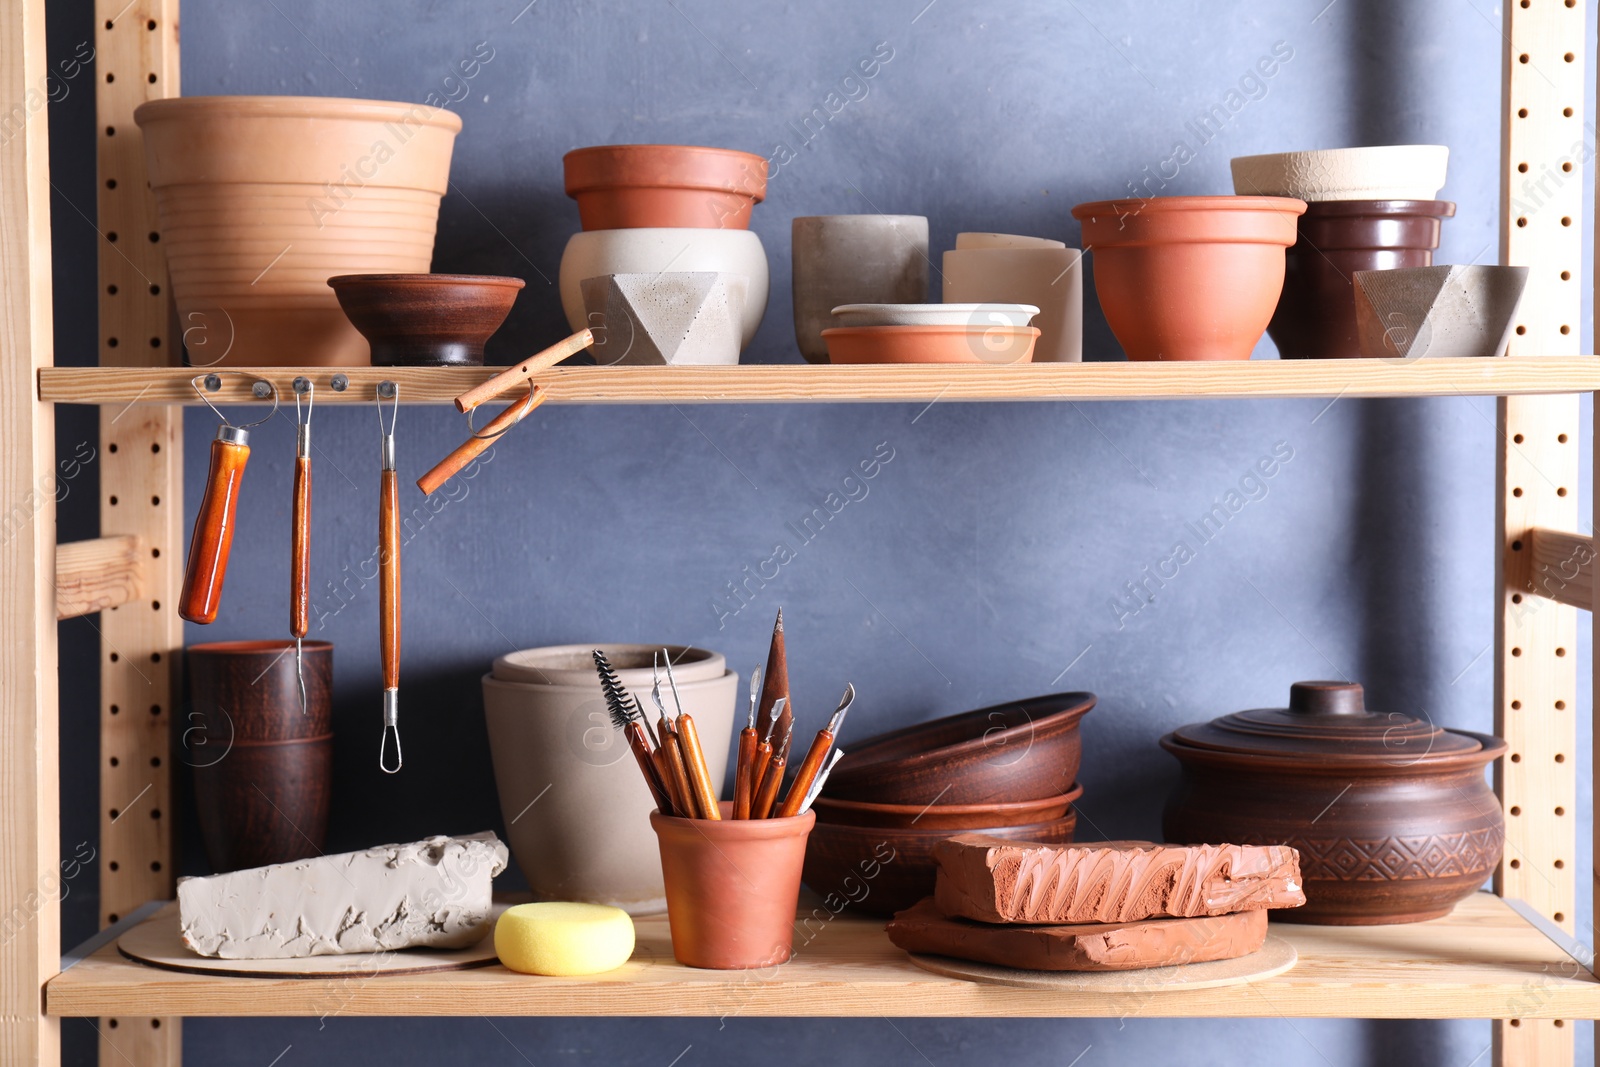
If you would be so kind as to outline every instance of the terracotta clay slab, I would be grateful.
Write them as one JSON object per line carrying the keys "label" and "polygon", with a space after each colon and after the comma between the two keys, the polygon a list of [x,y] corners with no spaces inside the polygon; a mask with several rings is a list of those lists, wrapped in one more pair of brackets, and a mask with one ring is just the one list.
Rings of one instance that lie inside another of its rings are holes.
{"label": "terracotta clay slab", "polygon": [[930,897],[894,917],[885,928],[892,943],[909,952],[943,956],[1025,970],[1057,972],[1126,971],[1234,959],[1260,950],[1268,934],[1266,910],[1243,911],[1226,915],[1142,920],[1137,922],[1060,925],[991,925],[946,917]]}
{"label": "terracotta clay slab", "polygon": [[934,851],[938,869],[934,898],[945,915],[995,923],[1054,923],[1127,922],[1156,917],[1189,917],[1270,908],[1294,907],[1305,903],[1297,851],[1285,846],[1196,845],[1168,846],[1145,842],[1110,842],[1073,846],[1026,845],[977,834],[962,834],[939,844]]}
{"label": "terracotta clay slab", "polygon": [[909,954],[910,961],[920,968],[940,975],[1019,988],[1092,993],[1128,997],[1125,1015],[1131,1015],[1151,1005],[1148,999],[1170,990],[1193,990],[1243,984],[1280,975],[1293,967],[1299,958],[1294,946],[1275,936],[1269,936],[1260,951],[1237,959],[1131,971],[1071,972],[1030,971],[933,955]]}
{"label": "terracotta clay slab", "polygon": [[[173,903],[121,936],[116,944],[120,953],[129,959],[166,970],[224,976],[274,978],[323,978],[347,976],[408,975],[497,965],[492,933],[475,945],[460,949],[416,949],[284,959],[237,960],[202,957],[185,947],[180,931],[178,907]],[[496,904],[493,911],[496,919],[506,906]]]}

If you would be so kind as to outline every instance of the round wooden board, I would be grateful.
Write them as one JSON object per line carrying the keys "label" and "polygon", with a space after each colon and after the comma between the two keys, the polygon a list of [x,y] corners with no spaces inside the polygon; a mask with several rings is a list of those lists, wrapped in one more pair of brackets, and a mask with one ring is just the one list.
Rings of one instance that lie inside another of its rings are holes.
{"label": "round wooden board", "polygon": [[1201,989],[1240,984],[1278,975],[1292,968],[1299,958],[1296,949],[1285,940],[1269,935],[1260,950],[1237,959],[1125,971],[1067,972],[1025,970],[931,955],[908,954],[916,966],[940,975],[1027,989],[1094,992],[1100,994],[1136,994],[1183,989]]}
{"label": "round wooden board", "polygon": [[[169,907],[122,935],[116,944],[123,957],[145,964],[174,971],[243,977],[319,979],[359,975],[407,975],[481,967],[498,964],[492,931],[476,945],[461,949],[413,948],[388,952],[343,954],[286,959],[219,959],[198,955],[185,946],[181,936],[177,907]],[[504,907],[495,905],[496,918]]]}

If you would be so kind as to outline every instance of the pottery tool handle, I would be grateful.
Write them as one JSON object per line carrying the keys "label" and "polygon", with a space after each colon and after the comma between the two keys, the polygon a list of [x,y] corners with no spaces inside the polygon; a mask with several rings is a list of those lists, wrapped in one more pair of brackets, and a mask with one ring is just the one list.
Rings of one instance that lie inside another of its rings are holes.
{"label": "pottery tool handle", "polygon": [[250,452],[247,431],[228,425],[222,425],[212,443],[209,473],[192,534],[178,612],[181,618],[199,624],[211,624],[217,617],[235,527],[239,488]]}
{"label": "pottery tool handle", "polygon": [[530,386],[528,394],[497,416],[484,428],[454,450],[416,482],[423,495],[429,495],[495,443],[500,436],[518,423],[547,398],[546,391],[537,386]]}
{"label": "pottery tool handle", "polygon": [[717,797],[712,785],[708,767],[695,724],[691,716],[687,714],[679,714],[677,721],[678,737],[682,746],[685,766],[700,817],[709,820],[721,820]]}
{"label": "pottery tool handle", "polygon": [[672,804],[665,792],[663,784],[659,777],[647,737],[642,726],[637,722],[631,722],[625,732],[626,739],[660,812],[666,815],[672,814]]}
{"label": "pottery tool handle", "polygon": [[822,768],[835,737],[830,731],[824,729],[819,731],[798,770],[781,805],[776,813],[776,817],[790,817],[798,815],[814,780]]}
{"label": "pottery tool handle", "polygon": [[686,810],[681,797],[676,791],[670,750],[664,744],[654,750],[651,755],[657,774],[669,803],[669,807],[661,810],[663,814],[685,817],[693,817],[685,814]]}
{"label": "pottery tool handle", "polygon": [[671,790],[681,817],[694,819],[697,815],[695,795],[689,780],[680,740],[669,719],[663,716],[657,725],[662,749],[666,754]]}
{"label": "pottery tool handle", "polygon": [[293,480],[290,619],[291,636],[302,639],[309,629],[309,600],[311,469],[309,456],[297,456]]}
{"label": "pottery tool handle", "polygon": [[758,791],[752,804],[751,819],[762,819],[772,817],[774,804],[785,772],[786,760],[780,755],[775,755],[767,765]]}
{"label": "pottery tool handle", "polygon": [[751,726],[740,731],[736,761],[736,770],[733,815],[734,819],[749,819],[753,786],[751,779],[751,773],[759,744],[756,730]]}
{"label": "pottery tool handle", "polygon": [[550,367],[590,346],[593,342],[592,332],[585,328],[456,397],[454,402],[459,412],[465,413],[517,386],[533,375]]}
{"label": "pottery tool handle", "polygon": [[398,496],[397,474],[392,468],[382,471],[379,525],[379,585],[380,647],[384,688],[398,689],[401,639],[400,585],[401,581]]}

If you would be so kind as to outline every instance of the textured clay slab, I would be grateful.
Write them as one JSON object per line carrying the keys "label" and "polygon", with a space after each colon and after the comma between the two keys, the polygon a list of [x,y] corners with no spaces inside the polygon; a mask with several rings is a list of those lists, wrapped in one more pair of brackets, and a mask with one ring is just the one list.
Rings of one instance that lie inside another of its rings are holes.
{"label": "textured clay slab", "polygon": [[934,851],[938,866],[935,899],[943,914],[992,923],[1124,923],[1154,917],[1192,917],[1271,908],[1295,907],[1305,903],[1297,851],[1291,847],[1226,845],[1168,846],[1144,842],[1108,842],[1075,846],[1022,845],[977,834],[963,834],[938,844]]}
{"label": "textured clay slab", "polygon": [[1163,967],[1236,958],[1258,951],[1267,937],[1267,911],[1253,910],[1218,916],[1152,919],[1128,923],[1100,923],[1069,925],[990,925],[945,917],[932,899],[926,899],[894,917],[885,928],[892,943],[908,952],[938,955],[1034,971],[1111,971]]}

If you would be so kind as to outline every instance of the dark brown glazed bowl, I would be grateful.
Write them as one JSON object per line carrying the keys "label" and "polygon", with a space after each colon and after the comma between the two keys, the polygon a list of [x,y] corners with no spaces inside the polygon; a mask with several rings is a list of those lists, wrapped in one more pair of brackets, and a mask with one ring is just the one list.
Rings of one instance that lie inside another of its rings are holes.
{"label": "dark brown glazed bowl", "polygon": [[1082,746],[1079,722],[1095,705],[1096,696],[1085,692],[1069,692],[1027,699],[925,722],[873,737],[850,747],[828,778],[823,794],[834,799],[898,805],[969,805],[1053,797],[1067,793],[1076,782]]}
{"label": "dark brown glazed bowl", "polygon": [[912,828],[950,830],[966,830],[998,824],[1008,825],[1040,823],[1062,818],[1082,793],[1082,786],[1077,786],[1066,794],[1042,799],[1003,803],[914,805],[900,805],[841,800],[818,796],[813,805],[820,821],[866,827]]}
{"label": "dark brown glazed bowl", "polygon": [[1355,272],[1429,266],[1439,244],[1442,219],[1454,216],[1456,204],[1445,201],[1312,201],[1298,221],[1297,241],[1287,252],[1285,283],[1268,329],[1283,358],[1355,358],[1360,356],[1352,279]]}
{"label": "dark brown glazed bowl", "polygon": [[512,277],[432,274],[363,274],[336,276],[328,279],[347,318],[369,342],[373,366],[482,366],[486,342],[503,323],[525,281]]}
{"label": "dark brown glazed bowl", "polygon": [[1166,838],[1179,843],[1286,844],[1299,850],[1307,904],[1272,916],[1274,920],[1339,926],[1414,922],[1443,916],[1493,874],[1503,852],[1504,824],[1500,804],[1484,777],[1484,769],[1507,750],[1504,741],[1492,736],[1436,728],[1405,715],[1372,713],[1363,709],[1359,685],[1301,682],[1294,687],[1290,708],[1247,712],[1170,732],[1159,743],[1183,765],[1182,781],[1168,800],[1162,824]]}
{"label": "dark brown glazed bowl", "polygon": [[1047,844],[1071,843],[1076,823],[1076,813],[1070,809],[1061,818],[1033,824],[979,828],[969,830],[869,827],[817,822],[808,838],[802,881],[821,897],[831,912],[844,907],[861,914],[887,917],[934,893],[936,866],[933,850],[937,843],[963,832],[982,833],[1011,840]]}

